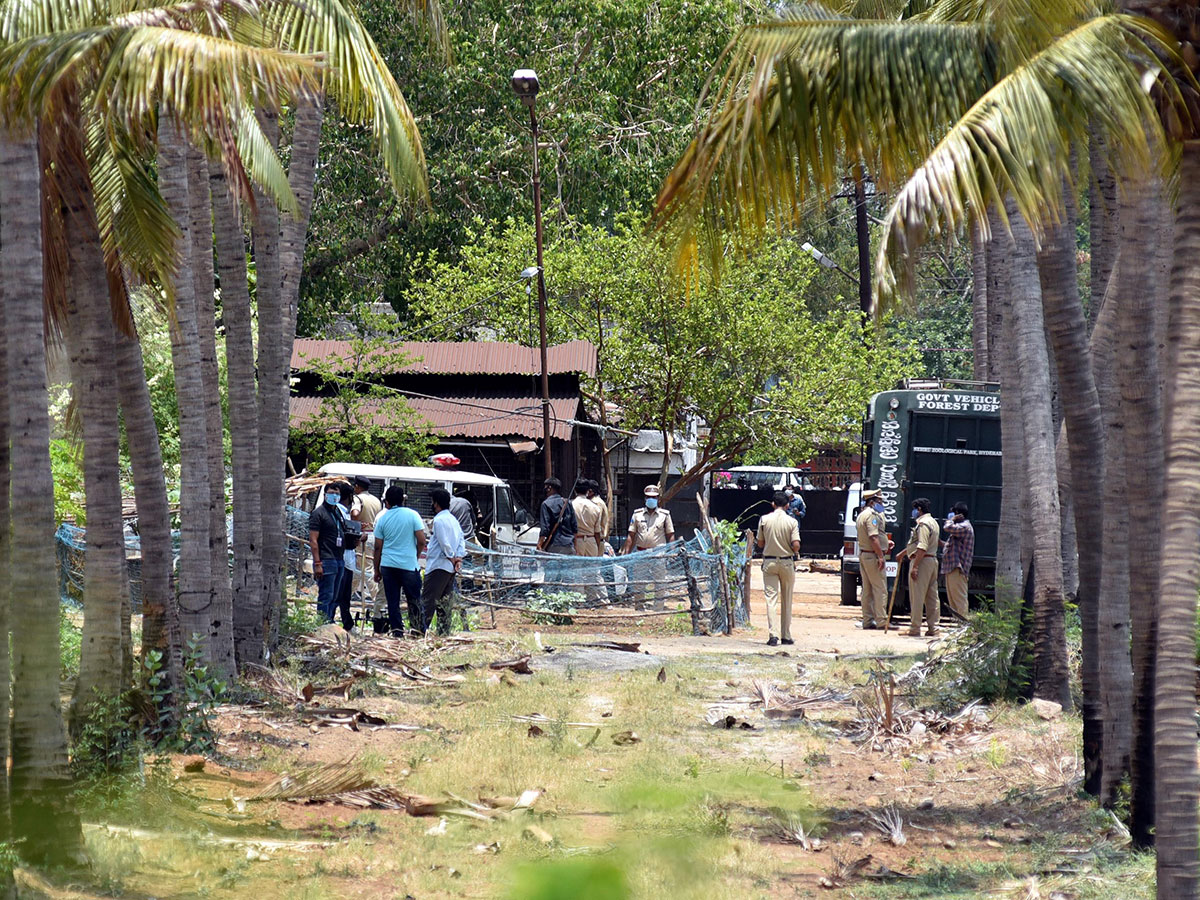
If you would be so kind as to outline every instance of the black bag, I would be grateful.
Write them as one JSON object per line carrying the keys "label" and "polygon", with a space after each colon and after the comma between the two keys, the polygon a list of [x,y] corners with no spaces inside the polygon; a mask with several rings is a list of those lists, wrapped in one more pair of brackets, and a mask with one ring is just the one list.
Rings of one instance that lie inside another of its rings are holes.
{"label": "black bag", "polygon": [[390,634],[391,629],[388,616],[387,615],[372,618],[373,630],[375,634]]}

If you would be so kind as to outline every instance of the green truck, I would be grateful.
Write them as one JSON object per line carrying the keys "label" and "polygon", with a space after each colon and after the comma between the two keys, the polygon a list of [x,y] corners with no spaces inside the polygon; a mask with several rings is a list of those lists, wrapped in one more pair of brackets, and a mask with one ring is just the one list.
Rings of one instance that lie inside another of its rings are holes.
{"label": "green truck", "polygon": [[[895,390],[881,392],[871,397],[863,427],[864,487],[881,489],[888,529],[897,552],[906,545],[913,522],[910,515],[913,500],[921,496],[931,500],[933,516],[943,522],[955,502],[967,503],[975,533],[974,559],[969,583],[972,596],[993,594],[1001,497],[1001,441],[999,384],[942,380],[907,380]],[[901,611],[907,607],[907,578],[896,593],[896,608]],[[888,562],[889,591],[898,567],[895,562]]]}

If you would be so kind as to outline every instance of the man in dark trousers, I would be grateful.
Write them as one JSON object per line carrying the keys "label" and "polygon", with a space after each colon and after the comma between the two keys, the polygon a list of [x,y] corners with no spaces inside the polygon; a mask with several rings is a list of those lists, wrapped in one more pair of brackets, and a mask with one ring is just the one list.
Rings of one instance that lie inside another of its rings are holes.
{"label": "man in dark trousers", "polygon": [[327,484],[322,500],[309,516],[309,543],[313,561],[313,574],[318,586],[318,611],[327,621],[332,622],[336,594],[344,569],[345,533],[346,520],[340,509],[341,484]]}
{"label": "man in dark trousers", "polygon": [[451,605],[449,601],[453,590],[456,573],[461,570],[462,561],[466,554],[464,534],[458,521],[449,510],[451,499],[449,492],[441,487],[432,491],[430,496],[434,513],[426,559],[425,573],[421,599],[422,621],[416,627],[423,632],[427,632],[436,611],[438,620],[437,633],[444,635],[450,633]]}
{"label": "man in dark trousers", "polygon": [[384,502],[387,508],[375,521],[374,565],[374,579],[382,582],[386,599],[389,629],[394,636],[403,636],[403,622],[401,617],[400,596],[402,591],[407,599],[410,627],[414,632],[424,630],[419,626],[423,618],[421,604],[422,581],[418,561],[427,544],[423,521],[416,511],[403,505],[404,493],[401,485],[393,484],[385,491]]}
{"label": "man in dark trousers", "polygon": [[[547,553],[562,555],[575,555],[575,538],[578,526],[573,508],[563,495],[561,481],[554,476],[544,480],[545,498],[540,507],[539,520],[540,531],[537,548]],[[564,586],[565,579],[565,566],[547,561],[544,565],[544,583],[549,590],[554,586]]]}

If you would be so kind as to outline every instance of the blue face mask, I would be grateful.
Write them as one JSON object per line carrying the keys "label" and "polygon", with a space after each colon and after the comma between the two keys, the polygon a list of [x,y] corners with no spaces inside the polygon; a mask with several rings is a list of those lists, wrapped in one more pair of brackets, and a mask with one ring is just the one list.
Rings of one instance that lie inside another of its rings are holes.
{"label": "blue face mask", "polygon": [[911,516],[914,520],[919,518],[920,514],[919,510],[914,507],[911,511]]}
{"label": "blue face mask", "polygon": [[335,505],[340,502],[340,495],[326,492],[325,497],[325,502],[331,505]]}
{"label": "blue face mask", "polygon": [[645,507],[652,510],[656,508],[658,504],[657,498],[652,497],[648,497],[645,501]]}
{"label": "blue face mask", "polygon": [[873,509],[878,512],[883,512],[885,507],[881,501],[877,501],[872,504]]}

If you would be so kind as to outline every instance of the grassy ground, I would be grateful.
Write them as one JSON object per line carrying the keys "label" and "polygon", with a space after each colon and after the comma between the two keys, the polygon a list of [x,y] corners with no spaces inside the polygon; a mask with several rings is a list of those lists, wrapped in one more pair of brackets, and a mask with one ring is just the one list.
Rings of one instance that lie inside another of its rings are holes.
{"label": "grassy ground", "polygon": [[[850,739],[877,695],[868,680],[876,662],[762,653],[667,655],[672,637],[657,637],[664,660],[633,671],[597,671],[584,664],[551,671],[530,636],[509,635],[438,648],[410,646],[405,655],[441,677],[463,676],[461,683],[401,684],[380,675],[348,680],[356,654],[299,647],[273,690],[221,711],[219,757],[188,773],[178,757],[131,775],[115,802],[89,795],[87,842],[95,866],[88,877],[53,876],[44,892],[151,897],[372,897],[615,900],[622,898],[774,898],[837,895],[859,898],[976,898],[989,893],[1017,898],[1136,898],[1151,895],[1153,860],[1128,853],[1111,817],[1078,797],[1078,726],[1073,717],[1042,720],[1024,708],[995,707],[976,731],[891,740],[880,734]],[[244,801],[280,775],[340,762],[406,794],[474,802],[541,790],[531,810],[490,821],[331,804]],[[751,730],[707,725],[704,710],[725,698],[748,695],[757,680],[809,696],[828,687],[845,695],[794,721],[768,720],[747,710]],[[316,725],[309,710],[315,706],[357,708],[422,731]],[[533,675],[497,674],[487,662],[532,651]],[[889,842],[870,819],[893,808],[903,824],[903,843]],[[781,835],[801,829],[822,844],[809,850]],[[837,875],[869,854],[858,875]],[[519,716],[546,716],[535,732]],[[900,673],[919,657],[889,661]],[[307,683],[317,691],[311,703],[299,698]],[[556,634],[560,648],[578,638]]]}

